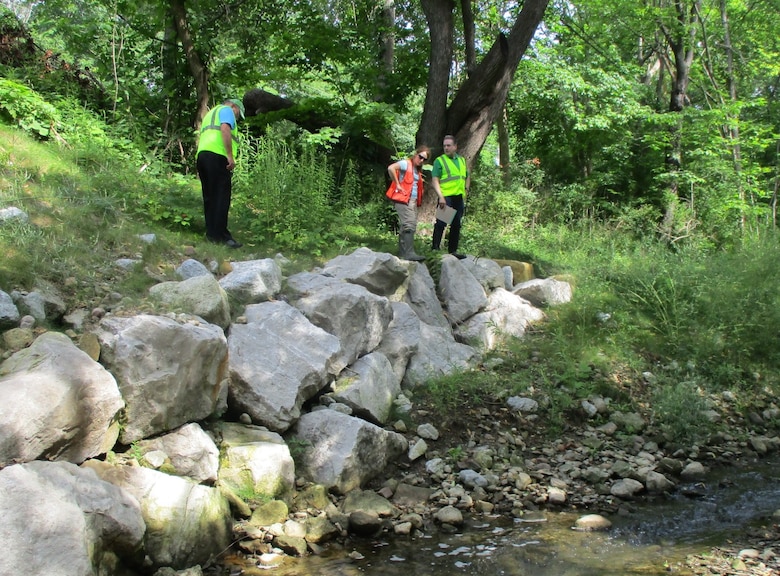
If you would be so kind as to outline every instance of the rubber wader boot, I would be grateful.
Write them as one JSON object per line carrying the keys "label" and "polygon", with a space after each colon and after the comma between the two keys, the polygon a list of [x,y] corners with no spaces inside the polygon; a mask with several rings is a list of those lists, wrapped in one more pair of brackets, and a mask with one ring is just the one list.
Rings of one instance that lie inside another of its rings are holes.
{"label": "rubber wader boot", "polygon": [[400,258],[411,261],[424,261],[425,258],[415,253],[414,248],[414,231],[410,230],[402,230],[399,234],[399,254]]}

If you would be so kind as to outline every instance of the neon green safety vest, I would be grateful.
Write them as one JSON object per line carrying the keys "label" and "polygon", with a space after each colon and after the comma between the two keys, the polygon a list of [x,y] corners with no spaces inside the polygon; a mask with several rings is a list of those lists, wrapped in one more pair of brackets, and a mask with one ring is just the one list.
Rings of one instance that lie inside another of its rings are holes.
{"label": "neon green safety vest", "polygon": [[464,158],[457,155],[453,160],[444,154],[436,159],[442,164],[442,174],[439,180],[439,186],[443,196],[465,195],[465,186],[467,175],[467,166]]}
{"label": "neon green safety vest", "polygon": [[[200,137],[198,147],[198,154],[202,151],[210,151],[227,157],[227,152],[223,143],[221,133],[221,125],[219,121],[219,113],[222,108],[226,108],[229,106],[220,105],[207,112],[200,130]],[[231,135],[233,143],[233,156],[237,156],[238,144],[238,131],[236,126],[231,129]]]}

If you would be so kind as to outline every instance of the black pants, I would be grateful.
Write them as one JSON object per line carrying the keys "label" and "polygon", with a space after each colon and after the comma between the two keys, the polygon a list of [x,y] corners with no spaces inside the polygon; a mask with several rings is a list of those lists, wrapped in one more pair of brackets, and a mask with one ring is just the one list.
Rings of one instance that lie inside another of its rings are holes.
{"label": "black pants", "polygon": [[[459,242],[461,226],[461,222],[465,209],[464,195],[444,196],[446,204],[451,207],[456,209],[456,214],[451,224],[448,239],[448,251],[450,254],[457,252]],[[440,249],[441,242],[447,223],[437,219],[434,226],[432,246],[434,250]]]}
{"label": "black pants", "polygon": [[213,241],[222,242],[233,239],[227,227],[232,191],[232,172],[227,169],[227,157],[213,152],[201,151],[197,157],[197,170],[201,182],[206,231],[206,236]]}

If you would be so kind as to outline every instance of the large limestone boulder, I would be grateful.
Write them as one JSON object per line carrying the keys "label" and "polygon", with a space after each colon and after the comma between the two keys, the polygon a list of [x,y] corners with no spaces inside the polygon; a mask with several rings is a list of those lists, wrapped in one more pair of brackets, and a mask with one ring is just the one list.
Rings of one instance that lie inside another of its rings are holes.
{"label": "large limestone boulder", "polygon": [[229,337],[230,369],[230,385],[228,401],[231,408],[249,414],[253,422],[260,423],[277,432],[284,432],[299,418],[303,403],[316,394],[331,381],[338,372],[340,344],[337,338],[311,323],[301,312],[286,303],[280,301],[249,305],[245,312],[246,324],[232,324]]}
{"label": "large limestone boulder", "polygon": [[295,465],[288,446],[280,435],[257,427],[231,423],[222,423],[219,428],[221,435],[221,454],[219,474],[219,483],[237,494],[244,495],[249,494],[288,501],[291,497],[295,486]]}
{"label": "large limestone boulder", "polygon": [[444,376],[468,370],[476,364],[481,358],[480,352],[472,346],[457,342],[449,329],[431,326],[421,322],[420,327],[420,343],[417,353],[410,359],[401,385],[405,388],[413,388],[423,385],[430,380]]}
{"label": "large limestone boulder", "polygon": [[143,557],[139,554],[146,528],[138,501],[127,492],[102,480],[92,471],[69,463],[37,461],[0,468],[0,538],[4,549],[0,557],[0,575],[92,576],[114,574],[116,565],[128,567]]}
{"label": "large limestone boulder", "polygon": [[401,302],[392,302],[393,319],[389,325],[381,342],[376,351],[384,354],[390,363],[396,382],[400,385],[411,357],[418,351],[420,340],[421,323],[419,318],[408,304]]}
{"label": "large limestone boulder", "polygon": [[516,285],[513,290],[513,293],[526,299],[536,306],[553,306],[569,302],[572,297],[572,290],[571,285],[567,282],[551,278],[544,279],[533,279]]}
{"label": "large limestone boulder", "polygon": [[201,483],[213,484],[217,479],[219,464],[219,451],[213,439],[196,423],[189,423],[169,433],[150,439],[137,441],[134,451],[138,450],[141,454],[156,453],[158,458],[170,467],[170,471],[180,476],[184,476]]}
{"label": "large limestone boulder", "polygon": [[344,370],[333,386],[332,398],[350,407],[356,415],[366,418],[376,423],[382,424],[386,423],[390,415],[394,400],[401,390],[400,382],[396,379],[389,361],[382,352],[372,352],[362,357],[349,367]]}
{"label": "large limestone boulder", "polygon": [[441,262],[441,273],[439,285],[439,291],[450,322],[454,326],[459,324],[483,309],[488,303],[485,290],[480,283],[462,262],[462,261],[451,255],[444,255]]}
{"label": "large limestone boulder", "polygon": [[165,282],[152,286],[149,290],[150,296],[158,300],[172,311],[178,312],[182,311],[199,317],[224,329],[230,324],[230,307],[227,294],[212,274],[195,276],[179,282],[173,281]]}
{"label": "large limestone boulder", "polygon": [[445,315],[438,297],[435,284],[426,266],[417,264],[413,269],[404,293],[401,300],[409,305],[421,321],[427,324],[443,328],[449,328],[450,324]]}
{"label": "large limestone boulder", "polygon": [[101,321],[97,335],[101,345],[101,361],[116,378],[126,406],[126,424],[119,438],[125,444],[174,429],[186,423],[202,420],[214,413],[219,403],[227,373],[227,342],[221,327],[197,321],[179,322],[168,317],[141,315],[127,318],[107,317]]}
{"label": "large limestone boulder", "polygon": [[339,355],[338,372],[361,356],[374,350],[380,343],[393,316],[392,307],[388,299],[370,292],[366,288],[325,275],[303,272],[288,278],[286,291],[293,305],[300,310],[312,323],[338,338],[341,346]]}
{"label": "large limestone boulder", "polygon": [[381,472],[389,462],[397,458],[407,450],[408,444],[405,438],[397,433],[388,431],[361,419],[346,415],[335,410],[323,409],[304,414],[298,422],[295,435],[304,442],[305,448],[301,457],[302,472],[308,479],[329,489],[343,494],[360,487],[366,482]]}
{"label": "large limestone boulder", "polygon": [[105,462],[90,460],[83,465],[92,469],[104,480],[127,491],[139,502],[144,521],[147,527],[144,545],[145,554],[154,568],[165,566],[182,569],[207,562],[211,556],[217,556],[231,544],[232,522],[229,505],[218,489],[198,484],[191,480],[136,466],[114,466]]}
{"label": "large limestone boulder", "polygon": [[491,350],[508,337],[523,338],[526,329],[531,323],[541,321],[544,317],[544,313],[533,306],[527,301],[502,288],[497,288],[490,293],[485,310],[471,317],[454,329],[458,339],[485,350]]}
{"label": "large limestone boulder", "polygon": [[115,378],[61,333],[48,332],[38,337],[30,347],[16,353],[0,365],[0,466],[39,459],[62,460],[77,463],[106,452],[115,444],[119,433],[118,414],[124,405]]}
{"label": "large limestone boulder", "polygon": [[409,267],[413,263],[406,262],[388,253],[378,253],[363,247],[356,250],[351,254],[338,256],[326,263],[322,270],[323,274],[342,280],[365,287],[372,293],[389,297],[397,292],[401,286],[407,282],[409,275]]}
{"label": "large limestone boulder", "polygon": [[236,262],[231,263],[232,270],[218,282],[230,298],[241,304],[253,304],[267,301],[273,298],[279,293],[282,283],[282,272],[278,263],[273,259],[256,260]]}

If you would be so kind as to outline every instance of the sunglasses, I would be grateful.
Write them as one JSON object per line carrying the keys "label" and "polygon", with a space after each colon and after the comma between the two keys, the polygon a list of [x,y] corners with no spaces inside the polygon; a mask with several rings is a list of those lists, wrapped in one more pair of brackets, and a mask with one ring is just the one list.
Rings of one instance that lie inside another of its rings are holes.
{"label": "sunglasses", "polygon": [[417,157],[422,160],[427,160],[428,158],[428,157],[422,154],[418,154]]}

